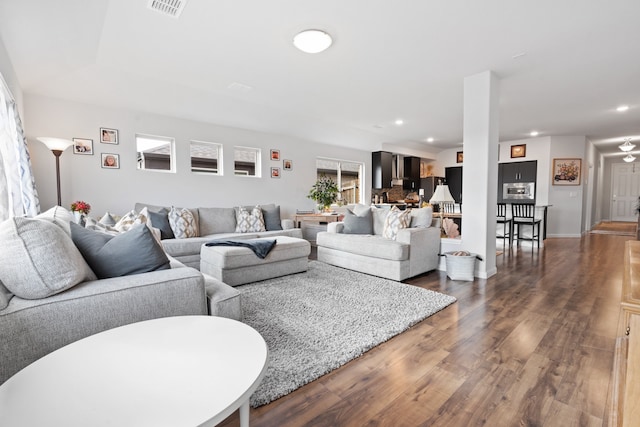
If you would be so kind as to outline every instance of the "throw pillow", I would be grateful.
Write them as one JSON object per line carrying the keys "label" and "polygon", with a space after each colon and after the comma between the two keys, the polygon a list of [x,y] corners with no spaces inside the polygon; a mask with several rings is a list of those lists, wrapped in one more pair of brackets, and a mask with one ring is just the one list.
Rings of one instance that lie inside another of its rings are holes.
{"label": "throw pillow", "polygon": [[168,258],[148,227],[142,224],[138,224],[125,233],[119,234],[114,236],[80,227],[76,224],[71,224],[71,233],[73,241],[96,274],[99,279],[137,274],[160,270],[169,269],[170,267]]}
{"label": "throw pillow", "polygon": [[172,239],[175,237],[168,218],[169,210],[164,208],[158,212],[148,212],[153,227],[159,229],[161,235],[161,239]]}
{"label": "throw pillow", "polygon": [[105,225],[96,220],[92,218],[88,217],[85,223],[85,228],[96,231],[102,232],[107,234],[114,235],[119,234],[118,230],[111,226]]}
{"label": "throw pillow", "polygon": [[266,206],[261,206],[263,218],[264,218],[265,227],[267,231],[278,230],[282,230],[280,212],[280,206],[270,205]]}
{"label": "throw pillow", "polygon": [[379,208],[375,207],[371,207],[372,214],[373,218],[373,235],[381,235],[383,234],[386,217],[389,211],[389,207]]}
{"label": "throw pillow", "polygon": [[238,207],[236,214],[236,228],[235,232],[245,233],[248,232],[262,232],[266,231],[261,207],[259,206],[255,206],[250,213],[245,207]]}
{"label": "throw pillow", "polygon": [[110,212],[106,212],[103,216],[98,222],[103,225],[110,226],[115,226],[116,222],[117,222]]}
{"label": "throw pillow", "polygon": [[199,235],[197,224],[195,218],[190,210],[185,208],[178,208],[172,207],[168,214],[168,218],[170,226],[176,239],[181,239],[185,238],[198,237]]}
{"label": "throw pillow", "polygon": [[411,209],[410,213],[411,217],[410,228],[426,228],[431,226],[432,222],[433,211],[431,207],[424,207],[426,208],[415,209]]}
{"label": "throw pillow", "polygon": [[145,224],[151,228],[152,224],[149,215],[148,210],[145,206],[138,214],[135,210],[133,210],[124,215],[114,226],[114,228],[121,232],[126,232],[135,225],[140,224]]}
{"label": "throw pillow", "polygon": [[88,272],[86,263],[71,239],[62,228],[46,220],[19,217],[6,220],[0,226],[0,279],[9,291],[21,298],[28,299],[40,299],[56,294],[72,287],[88,279],[96,279],[91,271],[91,277],[87,277]]}
{"label": "throw pillow", "polygon": [[395,206],[393,206],[386,216],[383,233],[383,237],[388,239],[395,240],[397,236],[398,230],[409,227],[410,222],[410,211],[406,210],[402,211]]}
{"label": "throw pillow", "polygon": [[38,219],[45,219],[50,221],[61,227],[69,236],[70,234],[69,223],[74,222],[74,218],[72,213],[63,207],[59,206],[54,206],[46,211],[37,215],[35,218]]}
{"label": "throw pillow", "polygon": [[345,215],[343,220],[344,224],[343,231],[344,234],[363,234],[368,235],[373,234],[373,218],[371,209],[364,210],[361,214],[356,214],[347,208],[344,214]]}

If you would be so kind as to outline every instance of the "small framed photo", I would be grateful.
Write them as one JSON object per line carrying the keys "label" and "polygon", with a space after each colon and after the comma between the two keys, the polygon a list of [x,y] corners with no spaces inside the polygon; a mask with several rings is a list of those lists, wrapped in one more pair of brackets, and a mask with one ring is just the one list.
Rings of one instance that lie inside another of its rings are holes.
{"label": "small framed photo", "polygon": [[73,153],[81,155],[93,155],[93,140],[91,139],[77,138],[73,138]]}
{"label": "small framed photo", "polygon": [[555,158],[553,161],[553,170],[552,183],[553,185],[574,186],[580,185],[581,179],[581,159],[577,158]]}
{"label": "small framed photo", "polygon": [[271,178],[280,178],[280,168],[276,167],[272,167],[271,170]]}
{"label": "small framed photo", "polygon": [[463,153],[462,151],[458,151],[456,155],[456,163],[463,163]]}
{"label": "small framed photo", "polygon": [[291,171],[292,169],[292,160],[284,159],[283,162],[283,170],[287,171]]}
{"label": "small framed photo", "polygon": [[117,129],[105,128],[100,128],[100,141],[101,143],[110,144],[119,144],[118,131]]}
{"label": "small framed photo", "polygon": [[270,159],[273,161],[279,161],[280,159],[280,151],[276,149],[271,149],[270,152]]}
{"label": "small framed photo", "polygon": [[515,158],[526,157],[526,144],[521,144],[523,145],[512,145],[511,148],[511,158]]}
{"label": "small framed photo", "polygon": [[109,153],[102,153],[101,156],[101,162],[102,168],[117,169],[121,168],[120,167],[119,158],[119,154]]}

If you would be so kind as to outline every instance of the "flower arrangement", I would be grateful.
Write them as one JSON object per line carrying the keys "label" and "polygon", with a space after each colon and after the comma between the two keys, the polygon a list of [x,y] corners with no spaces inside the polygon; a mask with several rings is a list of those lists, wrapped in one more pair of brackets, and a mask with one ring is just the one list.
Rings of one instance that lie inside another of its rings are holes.
{"label": "flower arrangement", "polygon": [[71,211],[74,212],[79,212],[85,215],[89,213],[91,208],[90,204],[87,203],[83,201],[76,201],[71,204]]}
{"label": "flower arrangement", "polygon": [[307,197],[317,202],[319,207],[324,210],[328,210],[333,203],[335,203],[338,197],[339,191],[337,184],[329,177],[322,175],[312,187]]}

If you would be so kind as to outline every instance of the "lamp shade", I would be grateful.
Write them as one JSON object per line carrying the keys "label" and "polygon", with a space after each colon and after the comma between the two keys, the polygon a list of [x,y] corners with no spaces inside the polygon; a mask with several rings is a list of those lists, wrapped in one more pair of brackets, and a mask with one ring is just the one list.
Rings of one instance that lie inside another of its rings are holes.
{"label": "lamp shade", "polygon": [[449,202],[455,202],[455,201],[450,192],[447,184],[441,184],[437,186],[433,195],[429,201],[429,203],[433,204],[437,204]]}
{"label": "lamp shade", "polygon": [[73,145],[73,141],[60,138],[46,137],[37,137],[37,139],[44,144],[52,151],[57,150],[63,151],[69,147]]}

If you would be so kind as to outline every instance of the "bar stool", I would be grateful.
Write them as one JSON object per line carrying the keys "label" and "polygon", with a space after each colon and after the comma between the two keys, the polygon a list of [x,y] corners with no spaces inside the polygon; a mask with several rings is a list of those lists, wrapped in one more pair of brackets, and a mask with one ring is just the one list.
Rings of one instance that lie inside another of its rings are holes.
{"label": "bar stool", "polygon": [[512,218],[507,218],[507,210],[506,203],[498,203],[497,206],[496,222],[498,227],[502,226],[502,233],[499,232],[499,228],[497,228],[496,237],[503,239],[503,249],[507,250],[506,249],[506,241],[508,238],[509,244],[509,249],[510,251],[512,246],[513,240],[513,222]]}
{"label": "bar stool", "polygon": [[[512,216],[514,231],[514,236],[518,241],[518,246],[521,240],[530,240],[532,243],[532,253],[533,255],[534,241],[537,240],[539,250],[540,246],[540,229],[541,219],[537,219],[535,216],[535,205],[531,204],[522,204],[514,203],[511,205],[512,209]],[[531,237],[523,237],[521,230],[522,225],[531,226]]]}

